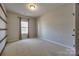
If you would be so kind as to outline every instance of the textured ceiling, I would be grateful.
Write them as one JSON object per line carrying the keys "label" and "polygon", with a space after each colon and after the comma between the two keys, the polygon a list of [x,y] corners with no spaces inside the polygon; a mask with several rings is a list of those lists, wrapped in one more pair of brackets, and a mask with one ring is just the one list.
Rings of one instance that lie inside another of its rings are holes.
{"label": "textured ceiling", "polygon": [[26,9],[26,5],[29,3],[6,3],[5,5],[7,10],[10,11],[14,12],[27,16],[37,17],[42,15],[43,14],[48,11],[53,10],[58,7],[64,4],[60,3],[38,3],[37,6],[38,4],[38,9],[36,11],[32,11],[27,8]]}

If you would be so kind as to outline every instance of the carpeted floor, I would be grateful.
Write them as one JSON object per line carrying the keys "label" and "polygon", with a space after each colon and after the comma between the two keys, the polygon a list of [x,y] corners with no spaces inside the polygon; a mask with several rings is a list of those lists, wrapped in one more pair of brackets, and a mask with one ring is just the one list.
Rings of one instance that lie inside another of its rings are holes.
{"label": "carpeted floor", "polygon": [[56,44],[50,43],[46,41],[37,39],[24,39],[26,40],[22,40],[15,42],[7,44],[7,46],[6,46],[4,51],[3,52],[2,56],[74,56],[75,55],[75,51],[73,49],[69,49],[58,45]]}

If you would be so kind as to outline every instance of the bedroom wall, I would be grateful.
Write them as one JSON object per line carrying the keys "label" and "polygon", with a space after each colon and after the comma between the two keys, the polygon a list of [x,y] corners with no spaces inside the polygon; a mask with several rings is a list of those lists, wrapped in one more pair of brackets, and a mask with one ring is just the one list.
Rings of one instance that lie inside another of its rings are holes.
{"label": "bedroom wall", "polygon": [[7,23],[8,21],[8,42],[13,42],[19,40],[19,19],[17,17],[18,15],[14,13],[8,12],[7,13],[8,17],[7,21],[8,19]]}
{"label": "bedroom wall", "polygon": [[50,41],[57,43],[58,43],[67,47],[73,47],[73,46],[75,43],[75,37],[72,36],[73,33],[74,35],[73,29],[75,29],[75,18],[72,14],[75,12],[74,8],[75,10],[74,5],[75,4],[66,4],[62,5],[61,7],[59,7],[52,11],[50,11],[46,13],[40,17],[38,19],[38,24],[37,22],[38,26],[38,36],[41,40],[42,39]]}
{"label": "bedroom wall", "polygon": [[36,22],[37,24],[37,19],[35,18],[30,18],[29,21],[29,37],[32,38],[36,38],[37,36],[37,26]]}
{"label": "bedroom wall", "polygon": [[[13,42],[19,40],[19,33],[20,35],[19,28],[19,18],[16,17],[20,16],[22,16],[18,14],[13,12],[8,11],[7,13],[8,15],[8,42]],[[35,19],[32,18],[31,17],[29,22],[32,24],[30,24],[30,28],[29,29],[30,33],[29,33],[31,38],[32,38],[36,37],[36,33],[35,28],[36,28],[35,23]]]}

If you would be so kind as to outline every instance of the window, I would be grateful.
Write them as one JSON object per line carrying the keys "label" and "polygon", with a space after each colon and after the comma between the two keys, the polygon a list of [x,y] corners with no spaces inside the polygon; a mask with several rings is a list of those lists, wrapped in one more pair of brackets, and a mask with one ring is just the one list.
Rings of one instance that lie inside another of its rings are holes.
{"label": "window", "polygon": [[21,30],[22,34],[28,34],[28,22],[26,21],[21,21]]}

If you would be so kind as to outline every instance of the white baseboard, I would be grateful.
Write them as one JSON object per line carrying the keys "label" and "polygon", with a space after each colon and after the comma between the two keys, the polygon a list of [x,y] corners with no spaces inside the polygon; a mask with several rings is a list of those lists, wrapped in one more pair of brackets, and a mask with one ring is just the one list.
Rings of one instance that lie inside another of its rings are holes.
{"label": "white baseboard", "polygon": [[45,39],[42,39],[51,43],[52,43],[65,47],[70,49],[74,49],[74,47],[69,47],[71,46],[65,45],[63,44],[58,42]]}

